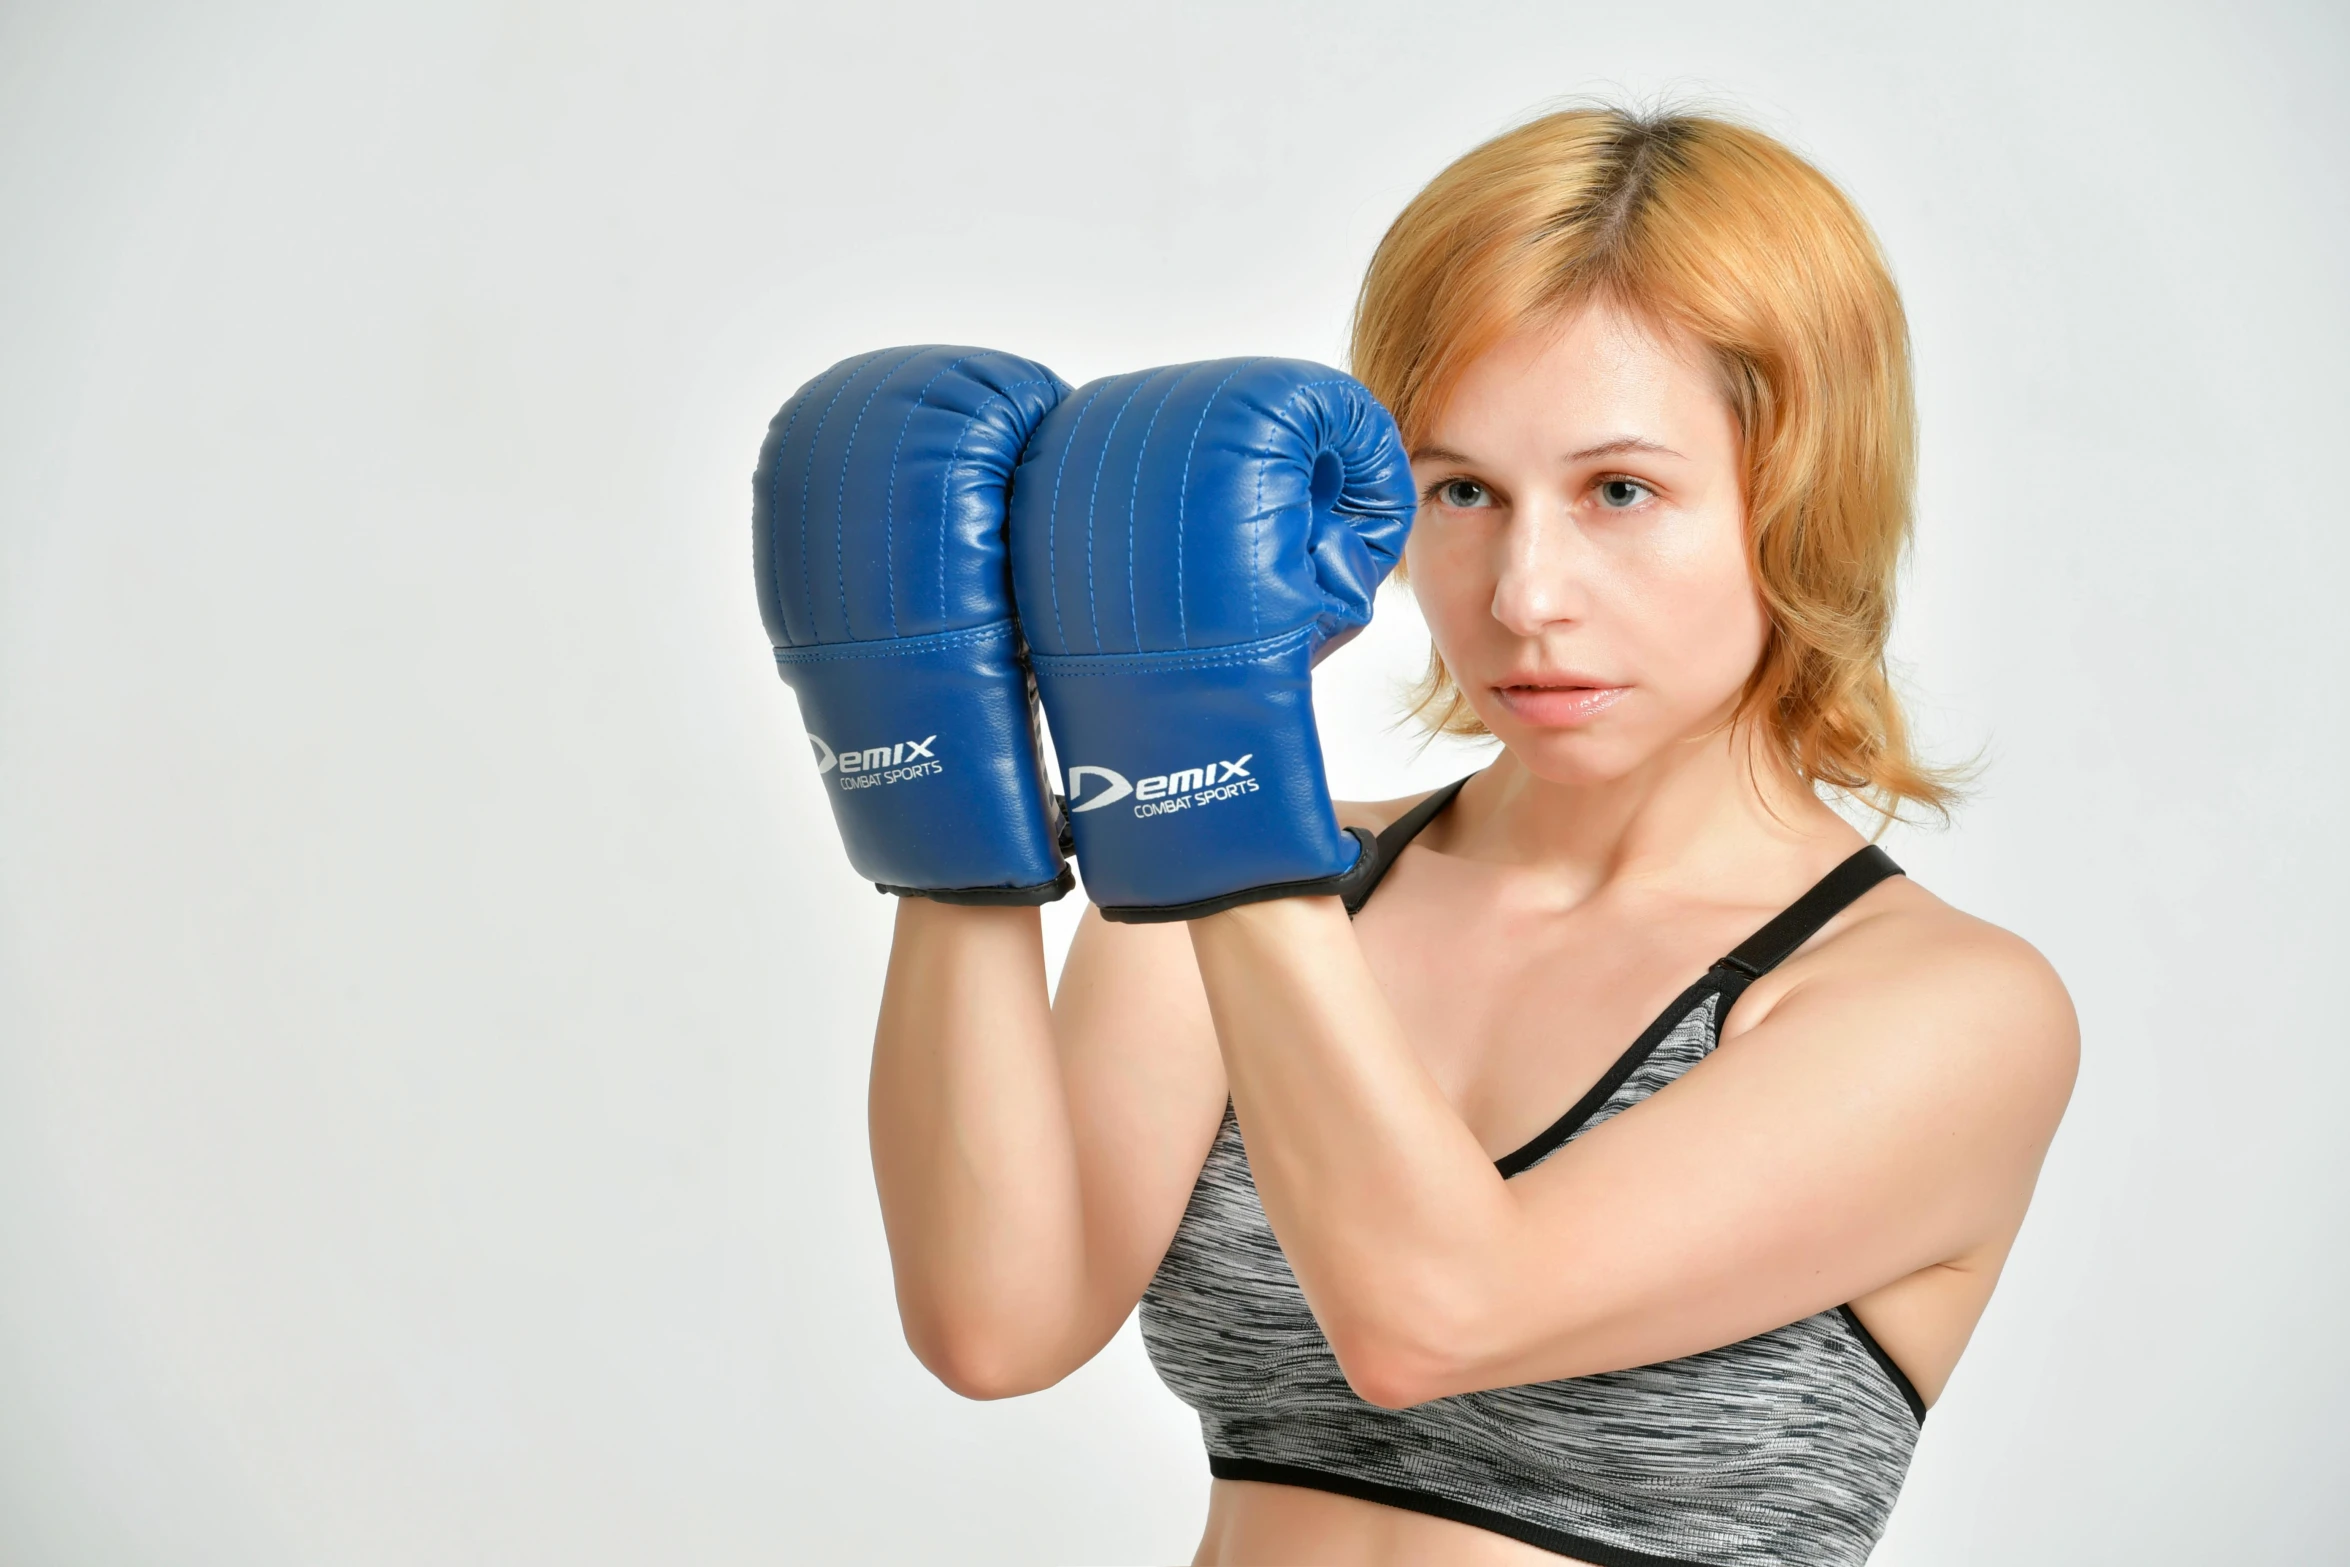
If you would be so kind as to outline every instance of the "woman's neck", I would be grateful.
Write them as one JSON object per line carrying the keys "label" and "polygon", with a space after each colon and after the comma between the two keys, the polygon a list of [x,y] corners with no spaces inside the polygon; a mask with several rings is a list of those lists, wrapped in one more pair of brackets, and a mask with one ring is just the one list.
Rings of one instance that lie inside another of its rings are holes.
{"label": "woman's neck", "polygon": [[1524,866],[1570,905],[1611,884],[1669,883],[1699,872],[1710,879],[1745,865],[1778,860],[1809,847],[1848,853],[1863,838],[1762,742],[1755,725],[1742,724],[1680,742],[1625,775],[1603,780],[1562,782],[1538,777],[1509,749],[1467,786],[1446,815],[1443,852]]}

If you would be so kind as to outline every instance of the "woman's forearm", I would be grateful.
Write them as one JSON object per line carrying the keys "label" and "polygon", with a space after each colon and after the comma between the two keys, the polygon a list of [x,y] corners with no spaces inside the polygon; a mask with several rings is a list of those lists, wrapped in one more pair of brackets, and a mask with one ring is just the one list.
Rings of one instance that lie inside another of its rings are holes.
{"label": "woman's forearm", "polygon": [[906,1337],[920,1359],[949,1386],[974,1398],[1002,1396],[1047,1384],[1062,1374],[1055,1357],[1079,1306],[1084,1276],[1084,1229],[1077,1157],[1052,1032],[1039,916],[1035,909],[956,906],[910,896],[901,900],[877,1029],[869,1097],[869,1127],[874,1167]]}
{"label": "woman's forearm", "polygon": [[1292,898],[1253,904],[1191,922],[1192,934],[1258,1190],[1288,1257],[1350,1379],[1369,1399],[1417,1382],[1475,1330],[1475,1317],[1487,1292],[1484,1261],[1505,1254],[1518,1211],[1494,1165],[1405,1039],[1336,899]]}

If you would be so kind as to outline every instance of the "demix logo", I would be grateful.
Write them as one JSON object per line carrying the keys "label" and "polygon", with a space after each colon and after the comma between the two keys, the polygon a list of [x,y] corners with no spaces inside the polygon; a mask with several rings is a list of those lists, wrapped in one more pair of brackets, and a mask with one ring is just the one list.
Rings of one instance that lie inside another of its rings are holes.
{"label": "demix logo", "polygon": [[836,751],[827,741],[812,732],[808,735],[821,775],[838,772],[838,787],[846,791],[905,781],[944,772],[943,764],[933,756],[931,748],[938,738],[935,733],[920,739],[859,749]]}
{"label": "demix logo", "polygon": [[[1236,759],[1215,761],[1200,767],[1181,769],[1132,781],[1112,768],[1089,764],[1070,766],[1067,776],[1069,810],[1072,815],[1089,812],[1133,797],[1133,815],[1142,819],[1255,792],[1259,786],[1246,767],[1254,755],[1249,752]],[[1088,780],[1099,781],[1087,798]]]}
{"label": "demix logo", "polygon": [[[1125,798],[1134,792],[1134,787],[1126,778],[1112,769],[1090,765],[1078,765],[1070,768],[1068,775],[1068,797],[1072,814],[1094,810]],[[1102,788],[1095,796],[1078,804],[1088,777],[1102,779]]]}

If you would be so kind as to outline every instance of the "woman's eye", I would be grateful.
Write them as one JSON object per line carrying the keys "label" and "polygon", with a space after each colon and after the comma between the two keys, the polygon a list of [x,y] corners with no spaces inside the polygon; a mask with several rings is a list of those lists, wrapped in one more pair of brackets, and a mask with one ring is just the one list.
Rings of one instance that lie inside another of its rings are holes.
{"label": "woman's eye", "polygon": [[1473,509],[1489,503],[1489,493],[1483,485],[1473,480],[1456,478],[1437,485],[1437,499],[1444,506],[1455,509]]}
{"label": "woman's eye", "polygon": [[1639,481],[1619,477],[1602,480],[1597,489],[1603,506],[1610,509],[1624,509],[1637,505],[1654,493]]}

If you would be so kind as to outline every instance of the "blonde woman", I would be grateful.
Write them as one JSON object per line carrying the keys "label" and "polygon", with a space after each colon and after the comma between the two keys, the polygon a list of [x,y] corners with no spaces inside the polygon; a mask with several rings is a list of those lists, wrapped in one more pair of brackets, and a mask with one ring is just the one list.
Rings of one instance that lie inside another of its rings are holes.
{"label": "blonde woman", "polygon": [[2078,1035],[2065,989],[2034,949],[1916,886],[1827,801],[1940,811],[1949,783],[1912,754],[1884,661],[1896,569],[1910,525],[1914,419],[1902,305],[1863,219],[1823,175],[1770,137],[1711,117],[1573,109],[1512,130],[1451,165],[1401,213],[1374,256],[1358,305],[1352,368],[1395,416],[1419,503],[1402,566],[1434,638],[1423,712],[1443,727],[1500,741],[1490,766],[1428,797],[1337,806],[1377,878],[1155,923],[1084,919],[1052,999],[1034,907],[902,898],[876,1043],[870,1111],[875,1165],[909,1344],[950,1387],[986,1399],[1045,1388],[1089,1360],[1136,1308],[1160,1374],[1199,1413],[1214,1482],[1198,1563],[1860,1563],[1886,1524],[1917,1438],[1997,1280],[2073,1082]]}

